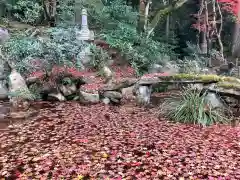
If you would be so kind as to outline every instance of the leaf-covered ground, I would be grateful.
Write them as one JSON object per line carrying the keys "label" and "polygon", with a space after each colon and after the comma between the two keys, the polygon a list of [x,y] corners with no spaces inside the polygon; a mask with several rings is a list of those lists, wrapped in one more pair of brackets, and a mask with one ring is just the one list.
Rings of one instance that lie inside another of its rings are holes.
{"label": "leaf-covered ground", "polygon": [[111,106],[105,106],[101,104],[89,106],[83,106],[77,103],[72,102],[70,103],[56,103],[47,108],[43,108],[39,110],[39,115],[31,120],[20,126],[0,134],[0,176],[8,176],[14,179],[43,179],[47,178],[59,180],[61,176],[67,179],[92,179],[96,180],[101,179],[138,179],[142,180],[173,179],[209,179],[212,177],[221,177],[224,179],[240,179],[240,127],[220,126],[214,126],[206,128],[191,125],[173,124],[164,120],[159,120],[156,115],[154,109],[144,109],[129,105],[117,107]]}

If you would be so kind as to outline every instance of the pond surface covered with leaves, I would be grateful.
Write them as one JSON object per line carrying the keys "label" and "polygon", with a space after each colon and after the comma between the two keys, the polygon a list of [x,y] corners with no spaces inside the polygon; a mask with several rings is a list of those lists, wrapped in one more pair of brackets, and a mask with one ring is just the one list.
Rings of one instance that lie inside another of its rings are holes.
{"label": "pond surface covered with leaves", "polygon": [[66,179],[105,179],[109,178],[116,179],[150,179],[203,179],[209,179],[209,177],[226,177],[226,179],[240,179],[240,128],[223,125],[219,125],[203,128],[191,125],[175,124],[168,122],[164,119],[158,119],[154,109],[149,109],[139,108],[133,105],[115,106],[107,106],[100,104],[88,106],[83,106],[76,102],[48,104],[44,106],[39,102],[37,106],[40,112],[35,116],[17,127],[5,131],[0,133],[0,177],[9,177],[12,179],[59,179],[63,177]]}

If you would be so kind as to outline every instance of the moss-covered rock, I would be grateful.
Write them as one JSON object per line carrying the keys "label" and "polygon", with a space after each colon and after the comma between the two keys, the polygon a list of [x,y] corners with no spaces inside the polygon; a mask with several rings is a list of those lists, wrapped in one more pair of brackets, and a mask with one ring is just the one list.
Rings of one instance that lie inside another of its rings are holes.
{"label": "moss-covered rock", "polygon": [[197,80],[205,82],[211,82],[213,81],[218,82],[222,82],[226,81],[229,82],[240,83],[240,79],[233,77],[224,76],[212,75],[199,75],[195,74],[197,75],[191,74],[175,74],[177,75],[169,76],[160,76],[159,78],[162,80],[179,80],[183,81],[192,80]]}
{"label": "moss-covered rock", "polygon": [[225,89],[229,89],[238,90],[236,91],[240,90],[240,83],[226,82],[220,82],[216,84],[217,87]]}

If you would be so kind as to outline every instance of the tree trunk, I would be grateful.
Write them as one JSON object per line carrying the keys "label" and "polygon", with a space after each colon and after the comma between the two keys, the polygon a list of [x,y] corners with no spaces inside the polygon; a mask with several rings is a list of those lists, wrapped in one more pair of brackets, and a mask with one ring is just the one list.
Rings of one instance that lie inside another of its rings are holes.
{"label": "tree trunk", "polygon": [[[197,44],[199,48],[200,49],[202,54],[207,54],[207,50],[206,35],[205,31],[202,31],[201,26],[201,17],[203,12],[204,6],[204,1],[202,0],[200,1],[200,5],[199,10],[197,16],[198,14],[197,18],[198,17],[197,21],[198,27],[198,32],[196,36],[197,42]],[[205,27],[205,24],[204,25]]]}
{"label": "tree trunk", "polygon": [[206,37],[206,31],[205,33],[204,31],[200,33],[200,39],[201,37],[200,42],[200,47],[201,53],[206,55],[208,51],[207,52],[208,47]]}
{"label": "tree trunk", "polygon": [[139,7],[139,12],[138,27],[138,32],[144,32],[145,18],[145,8],[146,8],[145,4],[145,0],[140,0]]}
{"label": "tree trunk", "polygon": [[5,4],[6,6],[5,1],[2,1],[0,0],[0,17],[3,17],[5,14],[5,9],[6,7],[5,8]]}
{"label": "tree trunk", "polygon": [[233,34],[233,38],[232,42],[233,40],[232,49],[232,56],[235,58],[239,58],[240,54],[240,25],[239,21],[240,17],[240,3],[238,3],[238,15],[237,19],[238,18],[236,22],[235,21],[235,25]]}
{"label": "tree trunk", "polygon": [[237,57],[238,55],[237,51],[238,53],[238,43],[239,45],[238,39],[239,41],[238,35],[239,37],[240,24],[237,22],[235,22],[235,26],[234,28],[232,42],[233,42],[232,45],[232,56]]}
{"label": "tree trunk", "polygon": [[167,6],[163,9],[159,9],[156,14],[152,20],[149,24],[149,28],[150,28],[148,32],[148,36],[150,36],[153,31],[160,21],[162,21],[166,16],[184,5],[188,0],[180,0],[178,1],[174,1],[174,3],[172,3]]}
{"label": "tree trunk", "polygon": [[[222,27],[223,21],[222,13],[220,7],[219,3],[215,0],[213,0],[213,11],[214,15],[213,24],[214,27],[213,28],[215,32],[217,39],[219,47],[219,51],[221,56],[224,61],[225,61],[224,55],[223,52],[224,48],[223,50],[223,44],[221,38]],[[217,6],[218,13],[220,18],[219,22],[220,21],[219,29],[218,27],[217,29],[216,20],[216,9],[215,9],[216,7],[214,6]]]}
{"label": "tree trunk", "polygon": [[238,78],[240,75],[239,58],[240,56],[240,25],[239,21],[240,17],[240,3],[238,3],[237,11],[238,13],[237,21],[235,22],[235,26],[233,36],[232,54],[233,57],[236,58],[236,64],[238,72]]}
{"label": "tree trunk", "polygon": [[[204,0],[205,12],[205,30],[206,34],[207,50],[207,56],[210,56],[211,44],[209,33],[209,21],[208,17],[209,17],[208,11],[208,7],[207,0]],[[212,67],[211,57],[210,59],[209,57],[208,67]]]}
{"label": "tree trunk", "polygon": [[55,0],[42,0],[44,10],[45,16],[47,20],[50,27],[55,27],[56,25],[56,15],[57,15],[56,11],[57,1]]}
{"label": "tree trunk", "polygon": [[[165,30],[165,32],[167,43],[169,39],[170,23],[170,15],[168,14],[167,16]],[[168,5],[169,5],[169,0],[165,1],[165,0],[163,2],[165,6]]]}
{"label": "tree trunk", "polygon": [[144,32],[146,32],[148,27],[148,20],[149,12],[151,1],[152,0],[148,0],[148,1],[145,8],[145,12],[144,15],[145,13],[144,22]]}

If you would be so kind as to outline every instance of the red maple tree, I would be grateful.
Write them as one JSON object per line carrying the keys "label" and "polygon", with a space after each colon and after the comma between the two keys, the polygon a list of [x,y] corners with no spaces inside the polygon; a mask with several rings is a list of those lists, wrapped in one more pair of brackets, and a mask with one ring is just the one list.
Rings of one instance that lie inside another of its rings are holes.
{"label": "red maple tree", "polygon": [[[240,12],[240,5],[239,0],[217,0],[217,1],[220,5],[221,10],[226,12],[232,14],[234,17],[239,18],[238,15],[239,10]],[[200,32],[206,32],[206,26],[204,22],[205,16],[205,14],[200,15],[200,18],[199,15],[200,14],[193,14],[192,16],[197,19],[198,18],[197,22],[193,24],[192,25],[193,28],[198,30]],[[212,30],[211,23],[211,16],[214,15],[210,12],[208,13],[209,17],[208,18],[210,22],[208,29],[208,31],[210,31]]]}
{"label": "red maple tree", "polygon": [[237,17],[238,16],[239,8],[240,8],[239,5],[239,3],[240,5],[239,0],[217,0],[222,6],[222,10],[224,10],[232,14]]}

